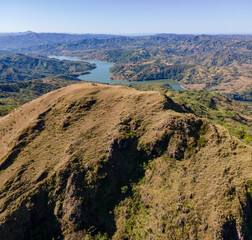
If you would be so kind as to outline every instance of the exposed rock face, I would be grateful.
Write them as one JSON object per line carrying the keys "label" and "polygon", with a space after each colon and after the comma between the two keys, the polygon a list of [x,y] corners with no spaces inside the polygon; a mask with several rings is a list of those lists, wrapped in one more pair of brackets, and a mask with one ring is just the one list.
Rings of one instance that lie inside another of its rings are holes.
{"label": "exposed rock face", "polygon": [[133,239],[248,239],[252,237],[250,228],[252,219],[251,197],[252,187],[251,149],[229,135],[227,131],[193,115],[190,110],[155,92],[141,92],[123,87],[115,87],[100,85],[96,86],[86,83],[71,86],[48,94],[23,106],[0,120],[1,131],[0,136],[0,239],[90,239],[94,238]]}

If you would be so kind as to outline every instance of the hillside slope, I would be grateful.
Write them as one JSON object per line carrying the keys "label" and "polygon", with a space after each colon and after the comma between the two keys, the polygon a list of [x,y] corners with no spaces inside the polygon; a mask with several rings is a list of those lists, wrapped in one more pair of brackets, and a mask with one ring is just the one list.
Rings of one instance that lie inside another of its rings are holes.
{"label": "hillside slope", "polygon": [[0,239],[135,239],[251,239],[252,207],[252,164],[251,160],[252,149],[230,135],[227,130],[197,117],[186,106],[175,103],[169,98],[157,92],[143,92],[120,86],[95,85],[90,83],[81,83],[56,90],[22,106],[0,120]]}
{"label": "hillside slope", "polygon": [[21,81],[38,79],[50,76],[61,75],[65,74],[68,75],[77,75],[84,74],[88,73],[95,68],[95,65],[87,62],[80,62],[62,61],[54,59],[35,57],[27,55],[19,54],[9,54],[11,55],[1,56],[0,59],[0,84],[9,83],[19,82]]}

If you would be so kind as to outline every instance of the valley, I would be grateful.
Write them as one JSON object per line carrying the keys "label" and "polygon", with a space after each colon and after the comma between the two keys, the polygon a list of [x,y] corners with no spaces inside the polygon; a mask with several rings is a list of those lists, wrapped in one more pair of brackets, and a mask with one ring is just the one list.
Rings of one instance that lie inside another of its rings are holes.
{"label": "valley", "polygon": [[[151,78],[155,80],[161,79],[163,68],[169,68],[180,67],[183,72],[176,80],[183,84],[183,87],[190,90],[195,89],[219,92],[233,96],[238,92],[241,100],[251,100],[252,59],[251,48],[252,41],[250,35],[245,35],[241,36],[237,35],[197,35],[159,34],[151,36],[129,37],[122,36],[103,39],[92,38],[68,43],[52,44],[46,44],[42,46],[36,46],[28,48],[18,49],[19,52],[46,55],[63,55],[75,57],[82,59],[94,59],[116,63],[111,73],[112,73],[112,79],[119,80],[136,81],[140,81]],[[158,68],[159,74],[149,74],[155,72]],[[169,76],[171,80],[177,76]],[[241,97],[249,94],[250,97]],[[190,64],[190,69],[187,68]]]}

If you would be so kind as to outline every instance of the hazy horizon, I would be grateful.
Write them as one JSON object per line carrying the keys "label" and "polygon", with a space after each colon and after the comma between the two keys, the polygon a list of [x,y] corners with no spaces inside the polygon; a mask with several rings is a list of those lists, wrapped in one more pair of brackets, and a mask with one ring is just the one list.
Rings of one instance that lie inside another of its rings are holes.
{"label": "hazy horizon", "polygon": [[229,33],[180,33],[166,32],[148,33],[108,33],[100,32],[102,33],[86,32],[81,33],[71,32],[57,32],[53,31],[49,32],[38,32],[30,30],[25,30],[27,31],[9,32],[0,32],[0,34],[20,34],[29,33],[46,34],[46,33],[53,34],[67,34],[86,35],[103,35],[128,36],[139,36],[158,35],[163,34],[186,35],[252,35],[252,31],[251,33],[235,33],[237,32]]}

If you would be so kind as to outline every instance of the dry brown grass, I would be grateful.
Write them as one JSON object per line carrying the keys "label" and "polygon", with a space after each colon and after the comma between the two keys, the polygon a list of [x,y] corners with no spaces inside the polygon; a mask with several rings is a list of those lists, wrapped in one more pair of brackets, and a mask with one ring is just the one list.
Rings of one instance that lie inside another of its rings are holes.
{"label": "dry brown grass", "polygon": [[[128,226],[133,228],[129,239],[146,239],[150,236],[154,239],[205,239],[222,238],[223,226],[231,215],[236,221],[237,232],[242,232],[244,206],[247,200],[245,186],[247,180],[252,179],[251,149],[230,135],[224,128],[215,126],[204,120],[201,127],[195,127],[201,121],[192,114],[182,112],[182,107],[168,100],[158,92],[142,92],[125,87],[98,84],[94,86],[90,83],[80,83],[49,93],[15,110],[10,114],[0,119],[0,232],[0,236],[17,237],[11,230],[14,226],[20,235],[24,234],[26,223],[32,221],[31,213],[39,204],[33,201],[34,196],[39,195],[42,190],[48,193],[50,204],[54,204],[54,215],[58,217],[63,235],[74,236],[76,231],[68,219],[77,202],[91,198],[95,205],[96,190],[100,187],[99,180],[104,178],[101,173],[111,168],[106,174],[109,174],[120,169],[119,163],[136,160],[127,149],[116,149],[119,153],[104,168],[100,160],[110,154],[112,142],[125,138],[133,142],[137,140],[137,150],[130,145],[135,152],[142,148],[148,156],[149,165],[145,168],[143,178],[127,184],[135,193],[138,188],[140,207],[132,214],[124,215],[132,207],[133,195],[128,195],[111,210],[115,216],[114,220],[117,227],[112,239],[123,239],[129,232]],[[72,184],[72,193],[68,193],[69,186],[62,192],[58,193],[62,186],[60,180],[61,173],[68,172],[62,181],[71,185],[71,172],[79,175],[83,170],[86,174],[85,184],[91,183],[93,191],[78,200],[74,194],[78,187]],[[184,140],[188,142],[185,150],[188,156],[178,160],[171,158],[177,148],[177,144]],[[166,134],[172,134],[168,143],[164,142],[167,149],[158,149]],[[186,126],[189,121],[193,133],[187,133]],[[63,216],[59,217],[57,208],[62,205]],[[115,186],[111,183],[110,195],[114,196]],[[125,154],[124,161],[118,157],[121,153]],[[68,206],[68,201],[73,203]],[[114,178],[115,182],[120,180]]]}

